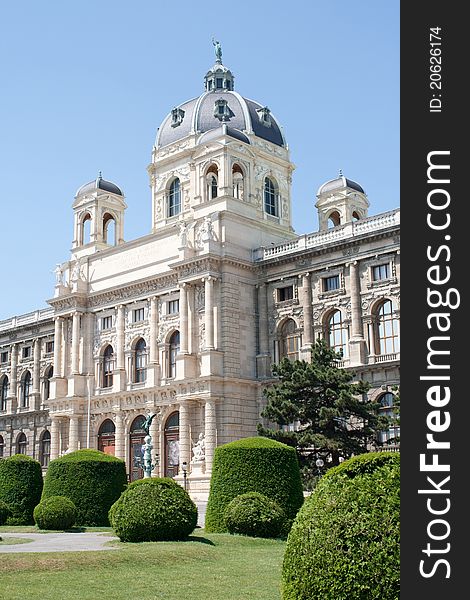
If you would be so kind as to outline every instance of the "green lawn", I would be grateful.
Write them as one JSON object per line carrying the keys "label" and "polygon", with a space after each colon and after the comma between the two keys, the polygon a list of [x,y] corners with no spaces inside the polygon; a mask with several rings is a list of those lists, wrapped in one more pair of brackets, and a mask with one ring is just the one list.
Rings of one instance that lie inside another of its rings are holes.
{"label": "green lawn", "polygon": [[[120,551],[7,554],[0,554],[0,587],[8,600],[40,599],[55,600],[94,600],[105,598],[116,600],[134,598],[145,600],[276,600],[280,598],[279,585],[285,542],[278,540],[267,540],[221,534],[208,534],[198,528],[188,541],[132,544],[113,543]],[[7,528],[12,532],[18,528]]]}

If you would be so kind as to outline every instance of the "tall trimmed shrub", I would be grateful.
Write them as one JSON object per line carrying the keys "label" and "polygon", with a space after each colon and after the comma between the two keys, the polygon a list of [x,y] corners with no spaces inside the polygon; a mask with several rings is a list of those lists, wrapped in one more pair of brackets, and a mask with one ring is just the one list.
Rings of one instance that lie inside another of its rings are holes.
{"label": "tall trimmed shrub", "polygon": [[70,499],[75,505],[77,509],[76,524],[84,526],[104,526],[109,525],[108,514],[110,508],[124,490],[127,483],[127,479],[124,461],[96,450],[82,449],[65,455],[50,462],[45,479],[42,500],[55,496],[64,496]]}
{"label": "tall trimmed shrub", "polygon": [[172,540],[184,540],[190,535],[197,525],[197,508],[187,492],[171,478],[149,478],[132,482],[126,490],[113,505],[109,512],[109,519],[111,524],[120,540],[126,542],[134,542]]}
{"label": "tall trimmed shrub", "polygon": [[9,508],[10,514],[7,518],[6,525],[28,525],[34,523],[33,516],[34,507],[39,503],[43,486],[43,481],[40,463],[30,457],[21,454],[17,454],[5,459],[0,460],[0,501],[3,501]]}
{"label": "tall trimmed shrub", "polygon": [[282,600],[309,600],[313,598],[343,600],[362,598],[369,600],[398,600],[400,595],[399,589],[400,559],[400,485],[399,454],[385,454],[378,456],[373,454],[354,457],[332,470],[321,480],[298,514],[288,537],[282,571]]}
{"label": "tall trimmed shrub", "polygon": [[279,442],[263,437],[254,437],[243,439],[220,446],[215,451],[205,522],[205,529],[210,532],[227,532],[224,515],[227,506],[235,497],[248,492],[258,492],[276,501],[285,512],[288,529],[303,502],[303,495],[298,462],[295,449]]}

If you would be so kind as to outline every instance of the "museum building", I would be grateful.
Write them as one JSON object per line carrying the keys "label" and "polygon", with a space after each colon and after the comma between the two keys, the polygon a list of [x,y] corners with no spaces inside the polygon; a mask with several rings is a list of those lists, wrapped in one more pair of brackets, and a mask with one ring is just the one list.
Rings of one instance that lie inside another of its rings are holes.
{"label": "museum building", "polygon": [[[341,174],[319,186],[316,202],[320,230],[297,236],[292,227],[291,181],[294,169],[282,128],[268,107],[236,93],[233,73],[223,65],[219,49],[214,66],[206,73],[204,93],[173,108],[160,125],[147,170],[151,187],[152,221],[149,235],[130,241],[124,241],[125,197],[120,187],[100,176],[79,188],[73,202],[73,241],[69,260],[57,265],[55,286],[48,308],[0,321],[0,458],[22,452],[39,460],[43,467],[63,453],[91,446],[126,460],[130,480],[142,477],[143,424],[147,415],[156,414],[150,426],[155,462],[154,474],[181,478],[181,465],[187,466],[189,488],[195,495],[207,493],[215,446],[255,434],[263,406],[263,388],[271,379],[271,365],[284,357],[309,360],[312,342],[321,337],[344,356],[340,364],[371,384],[369,395],[380,402],[385,415],[393,412],[393,386],[399,383],[400,252],[399,247],[399,209],[369,217],[369,201],[362,186]],[[379,434],[377,446],[382,447],[398,433],[392,429]],[[201,437],[205,445],[202,459],[194,461],[193,448]]]}

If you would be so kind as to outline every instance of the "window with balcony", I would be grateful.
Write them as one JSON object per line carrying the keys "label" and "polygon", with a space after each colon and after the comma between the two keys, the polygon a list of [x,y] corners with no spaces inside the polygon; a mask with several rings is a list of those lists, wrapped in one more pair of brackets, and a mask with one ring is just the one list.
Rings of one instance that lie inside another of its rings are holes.
{"label": "window with balcony", "polygon": [[146,372],[147,360],[147,351],[145,339],[141,338],[137,342],[135,346],[134,355],[134,383],[142,383],[146,381],[146,377],[147,371]]}
{"label": "window with balcony", "polygon": [[113,383],[114,357],[114,352],[112,346],[108,345],[105,349],[103,353],[102,362],[102,388],[108,388],[112,387]]}
{"label": "window with balcony", "polygon": [[23,375],[21,380],[20,387],[20,407],[24,408],[29,407],[30,396],[32,389],[32,382],[31,373],[27,370]]}
{"label": "window with balcony", "polygon": [[300,335],[297,329],[297,325],[293,319],[287,319],[281,327],[279,341],[279,359],[287,358],[291,361],[297,360],[299,358],[300,340]]}
{"label": "window with balcony", "polygon": [[343,357],[348,357],[348,327],[344,324],[340,310],[336,310],[327,317],[326,328],[326,336],[330,348],[336,352],[341,353]]}
{"label": "window with balcony", "polygon": [[376,349],[380,355],[396,353],[400,351],[399,321],[394,313],[392,302],[390,300],[386,300],[381,303],[377,310],[376,319],[376,332],[378,344],[378,347],[376,343]]}
{"label": "window with balcony", "polygon": [[398,443],[400,434],[400,427],[398,423],[398,416],[395,404],[395,398],[394,394],[390,392],[387,392],[381,396],[378,401],[380,403],[379,416],[383,416],[388,418],[390,424],[388,428],[379,432],[378,435],[378,441],[380,445],[384,445]]}
{"label": "window with balcony", "polygon": [[176,359],[180,349],[180,335],[179,331],[175,331],[172,335],[169,342],[168,359],[168,377],[173,379],[176,375]]}
{"label": "window with balcony", "polygon": [[0,410],[5,411],[7,410],[7,401],[9,389],[9,380],[8,378],[5,374],[1,380],[0,387]]}

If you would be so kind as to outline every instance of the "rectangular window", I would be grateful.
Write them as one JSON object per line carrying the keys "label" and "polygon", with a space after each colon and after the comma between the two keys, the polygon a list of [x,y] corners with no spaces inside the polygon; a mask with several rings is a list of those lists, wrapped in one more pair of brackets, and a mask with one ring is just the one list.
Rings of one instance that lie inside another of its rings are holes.
{"label": "rectangular window", "polygon": [[28,347],[23,347],[22,352],[22,357],[23,359],[30,358],[31,356],[31,346],[26,346]]}
{"label": "rectangular window", "polygon": [[221,78],[216,78],[216,88],[218,89],[222,89],[223,85],[223,79]]}
{"label": "rectangular window", "polygon": [[8,351],[2,351],[0,354],[0,362],[3,363],[7,363],[8,361]]}
{"label": "rectangular window", "polygon": [[179,300],[173,300],[168,302],[168,314],[178,314],[179,312]]}
{"label": "rectangular window", "polygon": [[284,302],[282,301],[292,300],[294,296],[294,293],[293,286],[286,286],[288,287],[278,288],[278,302]]}
{"label": "rectangular window", "polygon": [[54,341],[47,341],[45,345],[45,352],[48,354],[53,353],[54,349]]}
{"label": "rectangular window", "polygon": [[133,309],[132,320],[133,318],[133,323],[144,321],[144,308]]}
{"label": "rectangular window", "polygon": [[103,330],[107,330],[112,328],[112,316],[106,316],[101,319],[101,329]]}
{"label": "rectangular window", "polygon": [[389,264],[387,263],[385,264],[379,265],[372,267],[372,277],[374,281],[384,280],[389,278]]}
{"label": "rectangular window", "polygon": [[340,288],[340,279],[339,275],[334,275],[336,276],[332,276],[323,278],[323,290],[324,292],[336,290]]}

